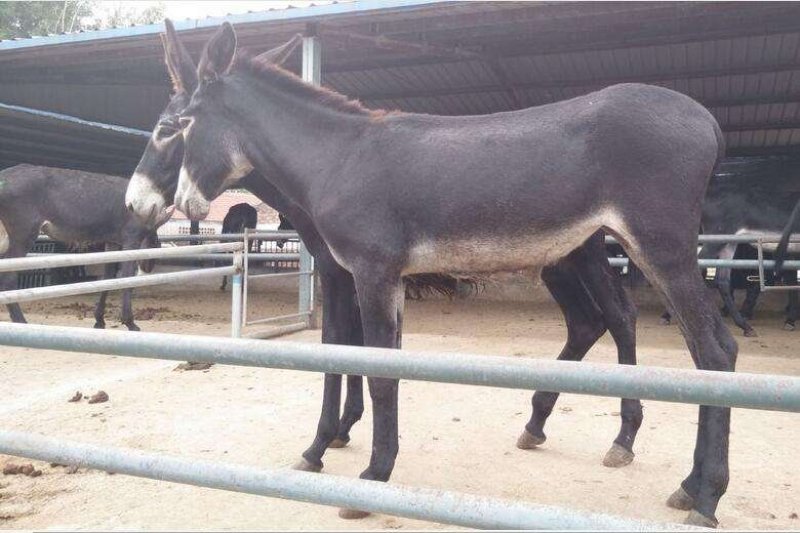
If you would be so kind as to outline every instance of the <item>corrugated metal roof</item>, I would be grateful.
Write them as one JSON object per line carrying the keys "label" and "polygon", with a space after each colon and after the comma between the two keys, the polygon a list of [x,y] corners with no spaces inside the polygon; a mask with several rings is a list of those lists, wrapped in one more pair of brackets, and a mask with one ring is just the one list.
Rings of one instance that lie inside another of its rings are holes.
{"label": "corrugated metal roof", "polygon": [[[724,127],[730,154],[798,152],[800,140],[800,3],[746,2],[441,2],[433,0],[358,2],[223,17],[236,24],[240,44],[257,51],[276,46],[313,21],[323,40],[323,83],[347,95],[361,99],[367,106],[439,114],[480,114],[542,104],[569,98],[616,83],[634,81],[665,86],[688,94],[710,108]],[[28,44],[0,43],[0,101],[148,130],[165,104],[169,90],[158,33],[160,25],[29,40]],[[195,57],[221,18],[178,23],[184,42]],[[342,34],[374,37],[373,41],[341,38]],[[287,66],[298,71],[300,57],[294,57]]]}

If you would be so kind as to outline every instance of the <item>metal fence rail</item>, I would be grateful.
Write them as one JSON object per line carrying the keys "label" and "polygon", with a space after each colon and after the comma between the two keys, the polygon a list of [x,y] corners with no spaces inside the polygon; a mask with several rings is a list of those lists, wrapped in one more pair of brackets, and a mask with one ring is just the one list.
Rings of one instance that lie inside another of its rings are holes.
{"label": "metal fence rail", "polygon": [[0,431],[0,453],[64,464],[75,465],[141,477],[217,489],[363,510],[472,528],[495,529],[590,529],[651,531],[674,530],[701,530],[696,528],[628,519],[552,506],[545,506],[439,490],[410,487],[323,474],[302,472],[285,469],[258,469],[248,465],[221,464],[197,459],[187,459],[129,449],[90,445],[10,431]]}
{"label": "metal fence rail", "polygon": [[267,343],[249,339],[231,339],[159,333],[94,330],[83,328],[0,323],[0,344],[34,348],[182,361],[186,360],[236,365],[382,377],[532,390],[537,390],[731,407],[800,412],[800,377],[678,369],[594,363],[523,359],[508,357],[399,350],[277,341]]}

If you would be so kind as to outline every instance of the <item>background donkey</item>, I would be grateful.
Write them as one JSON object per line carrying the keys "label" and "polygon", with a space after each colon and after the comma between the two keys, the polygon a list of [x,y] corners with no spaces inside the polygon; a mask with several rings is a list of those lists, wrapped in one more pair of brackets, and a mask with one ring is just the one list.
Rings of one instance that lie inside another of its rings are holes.
{"label": "background donkey", "polygon": [[[696,365],[703,369],[733,371],[738,347],[718,311],[703,294],[705,287],[697,269],[697,236],[704,194],[716,162],[724,156],[724,139],[718,124],[709,111],[683,94],[655,86],[621,84],[563,102],[518,111],[471,117],[451,117],[372,111],[336,93],[311,86],[281,68],[244,56],[235,65],[236,39],[232,26],[226,22],[207,44],[198,68],[199,84],[180,119],[184,140],[184,157],[174,203],[192,220],[206,217],[212,199],[254,169],[308,214],[339,264],[353,275],[366,346],[399,348],[402,328],[402,275],[436,272],[487,272],[547,267],[557,264],[602,230],[612,233],[674,308]],[[728,482],[729,408],[700,406],[694,469],[667,503],[692,510],[687,519],[692,524],[716,526],[715,510]],[[372,457],[361,478],[388,481],[398,452],[398,379],[368,378],[374,411]],[[341,517],[364,517],[363,512],[344,509]]]}
{"label": "background donkey", "polygon": [[[605,259],[601,235],[597,234],[581,251],[542,272],[542,277],[565,316],[568,340],[558,358],[568,360],[581,360],[598,339],[608,330],[616,341],[620,363],[635,364],[635,308]],[[187,92],[195,87],[197,82],[194,63],[178,38],[170,22],[166,21],[165,53],[175,92],[163,113],[131,181],[126,199],[130,209],[147,218],[156,213],[165,212],[175,193],[182,153],[183,140],[177,129],[177,118],[188,103]],[[315,258],[323,289],[322,342],[363,345],[362,327],[351,275],[337,263],[306,213],[262,177],[254,173],[243,178],[239,184],[292,220],[305,244]],[[349,430],[363,412],[361,376],[348,376],[347,398],[341,422],[339,416],[341,375],[326,375],[322,414],[313,444],[304,454],[296,468],[318,471],[322,468],[321,458],[326,448],[344,446],[349,440]],[[632,446],[642,421],[642,409],[639,400],[623,399],[620,431],[604,460],[605,466],[626,466],[633,458]],[[544,425],[558,397],[558,393],[539,391],[533,397],[533,415],[517,445],[522,449],[532,448],[545,442]],[[430,290],[449,294],[457,288],[456,277],[434,274],[405,277],[407,283],[422,291]],[[258,56],[261,60],[276,63],[283,61],[299,41],[297,37],[285,45]]]}
{"label": "background donkey", "polygon": [[[258,215],[257,210],[249,204],[243,202],[230,207],[223,220],[221,233],[225,234],[230,233],[243,233],[245,228],[256,229]],[[227,285],[228,276],[223,276],[223,278],[220,290],[224,291]],[[254,251],[253,248],[254,241],[250,241],[250,251]]]}
{"label": "background donkey", "polygon": [[[160,246],[155,229],[149,229],[125,209],[124,198],[128,181],[117,177],[80,171],[27,165],[19,165],[0,171],[0,250],[3,258],[21,257],[27,254],[41,231],[55,240],[67,243],[104,244],[107,250],[116,249],[130,250]],[[121,321],[129,330],[138,331],[139,327],[135,324],[132,309],[132,289],[124,289],[122,299]],[[119,269],[123,277],[135,275],[136,262],[105,265],[104,278],[114,278]],[[107,292],[102,292],[95,308],[95,328],[105,328],[104,316]],[[16,289],[17,273],[0,273],[0,289],[5,290]],[[12,321],[26,322],[20,307],[17,303],[7,305]],[[154,264],[153,260],[138,262],[143,271],[150,272]]]}

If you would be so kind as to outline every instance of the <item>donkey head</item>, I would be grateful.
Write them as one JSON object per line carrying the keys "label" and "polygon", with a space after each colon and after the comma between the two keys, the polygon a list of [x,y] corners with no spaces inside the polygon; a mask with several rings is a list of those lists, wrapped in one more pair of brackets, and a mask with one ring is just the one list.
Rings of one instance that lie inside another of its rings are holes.
{"label": "donkey head", "polygon": [[178,120],[181,113],[189,104],[190,97],[197,85],[196,68],[194,62],[178,37],[171,21],[165,20],[166,34],[162,36],[166,64],[172,83],[174,93],[167,106],[161,114],[143,154],[129,183],[125,200],[127,207],[152,228],[166,221],[171,214],[167,207],[173,203],[177,180],[177,176],[183,156],[183,141]]}
{"label": "donkey head", "polygon": [[[156,226],[168,219],[171,212],[167,207],[173,203],[179,179],[179,174],[183,157],[184,140],[180,130],[181,126],[179,119],[189,105],[192,93],[198,85],[197,69],[193,60],[179,38],[171,21],[165,20],[166,34],[162,35],[167,69],[172,80],[174,93],[162,114],[133,176],[130,181],[126,196],[126,205],[141,218]],[[258,55],[259,59],[280,65],[288,59],[301,40],[301,35],[296,35],[288,43]]]}

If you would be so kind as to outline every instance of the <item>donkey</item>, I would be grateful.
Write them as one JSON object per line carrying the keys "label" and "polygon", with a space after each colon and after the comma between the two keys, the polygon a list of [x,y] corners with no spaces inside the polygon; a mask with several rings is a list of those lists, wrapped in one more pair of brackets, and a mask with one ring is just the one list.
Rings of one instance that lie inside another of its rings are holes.
{"label": "donkey", "polygon": [[[126,211],[124,201],[128,181],[117,177],[74,170],[60,169],[23,164],[0,171],[0,252],[3,258],[23,257],[30,250],[40,231],[56,240],[68,243],[104,244],[107,250],[116,249],[130,250],[160,246],[155,229],[143,225],[136,216]],[[132,289],[124,289],[122,297],[121,321],[130,331],[139,331],[132,314]],[[119,270],[123,277],[135,275],[137,262],[125,262],[121,267],[117,264],[106,264],[103,278],[114,278]],[[104,320],[107,292],[101,292],[95,310],[95,328],[105,328]],[[13,273],[0,274],[0,290],[16,289],[17,276]],[[7,304],[12,322],[27,322],[18,303]],[[144,272],[152,271],[154,264],[153,259],[137,263]]]}
{"label": "donkey", "polygon": [[[738,347],[717,309],[703,296],[704,285],[696,266],[697,234],[705,191],[716,163],[724,156],[724,137],[712,113],[687,96],[662,87],[623,83],[564,102],[494,115],[452,117],[373,111],[334,92],[309,85],[280,67],[243,55],[235,63],[236,39],[232,25],[225,23],[206,45],[198,67],[198,85],[180,119],[185,151],[174,203],[191,219],[204,219],[211,200],[254,169],[307,214],[338,264],[352,275],[361,315],[365,346],[396,348],[400,346],[403,274],[446,272],[491,272],[548,267],[578,250],[589,239],[605,230],[614,236],[673,307],[697,368],[732,372]],[[693,470],[669,500],[671,506],[692,510],[687,519],[691,524],[716,525],[715,511],[728,482],[729,408],[701,406]],[[398,379],[368,378],[374,421],[372,456],[361,478],[388,481],[398,452]],[[364,512],[342,509],[341,517],[361,517]]]}
{"label": "donkey", "polygon": [[[711,181],[702,210],[702,231],[708,234],[752,234],[767,237],[778,237],[799,199],[797,194],[776,194],[770,184],[771,172],[777,168],[768,162],[756,162],[750,169],[755,175],[737,175],[733,163],[722,167],[723,172]],[[731,291],[731,268],[717,268],[715,276],[715,281],[725,309],[746,337],[758,336],[756,332],[736,306]],[[700,258],[733,259],[737,249],[737,243],[705,243],[698,254]],[[791,310],[797,308],[797,293],[792,291],[788,294],[790,311],[785,322],[785,328],[792,331],[796,318]],[[778,245],[765,242],[764,247],[767,252],[775,252]],[[787,249],[793,253],[800,253],[800,246],[794,244]],[[670,313],[666,311],[662,316],[662,322],[669,323]],[[774,278],[781,280],[785,278],[786,273],[778,272]]]}
{"label": "donkey", "polygon": [[[608,330],[617,344],[619,361],[623,364],[636,364],[635,340],[636,310],[619,278],[610,267],[602,250],[603,237],[599,232],[576,252],[543,270],[542,278],[565,316],[568,340],[559,357],[563,360],[581,360],[598,339]],[[174,95],[162,114],[130,183],[126,199],[129,209],[147,219],[166,212],[175,195],[183,149],[183,139],[178,130],[177,118],[188,104],[188,95],[197,85],[195,64],[167,19],[164,41],[166,63],[173,82]],[[351,274],[338,264],[307,214],[258,173],[250,173],[238,183],[287,217],[281,220],[291,220],[315,260],[321,279],[323,299],[322,339],[324,343],[363,345],[361,319]],[[327,447],[343,447],[349,440],[349,430],[363,413],[361,376],[348,376],[347,398],[342,419],[338,421],[341,376],[326,374],[322,413],[315,440],[295,468],[317,472],[323,467],[321,459]],[[634,399],[621,399],[621,429],[603,460],[605,467],[627,466],[634,458],[633,445],[643,419],[641,402]],[[532,398],[533,414],[517,444],[520,449],[531,449],[545,442],[544,426],[559,395],[553,392],[537,391]],[[459,289],[459,278],[438,274],[424,274],[403,277],[407,284],[420,293],[431,292],[452,295]],[[301,38],[297,36],[285,45],[260,55],[258,60],[279,64],[287,58]]]}
{"label": "donkey", "polygon": [[[247,203],[243,202],[230,207],[223,220],[222,228],[221,232],[224,234],[229,233],[243,233],[245,228],[255,229],[257,225],[257,220],[258,214],[255,208]],[[228,277],[223,275],[223,280],[220,289],[222,292],[226,289]]]}

